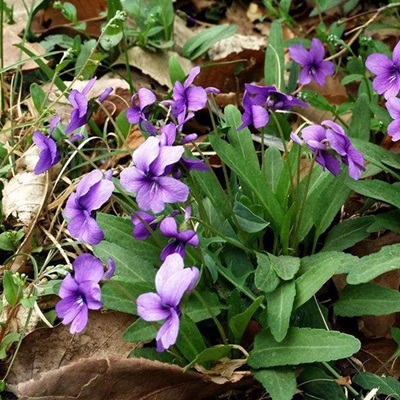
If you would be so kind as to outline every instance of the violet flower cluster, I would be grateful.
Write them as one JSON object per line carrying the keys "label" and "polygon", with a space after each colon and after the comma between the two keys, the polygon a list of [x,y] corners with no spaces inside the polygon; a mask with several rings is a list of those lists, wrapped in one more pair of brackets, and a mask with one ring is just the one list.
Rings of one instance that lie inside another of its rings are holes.
{"label": "violet flower cluster", "polygon": [[270,116],[269,114],[277,110],[287,110],[296,106],[307,107],[308,105],[304,102],[290,95],[285,94],[276,90],[275,86],[262,86],[250,84],[245,84],[245,90],[243,98],[243,104],[244,112],[242,116],[242,123],[238,129],[241,130],[251,125],[258,129],[262,128],[268,124]]}
{"label": "violet flower cluster", "polygon": [[114,189],[114,185],[111,181],[111,170],[105,175],[99,170],[93,170],[80,181],[76,188],[76,192],[72,193],[68,199],[65,207],[64,214],[69,220],[67,227],[72,237],[85,242],[91,245],[96,245],[104,238],[104,234],[100,227],[92,215],[93,211],[98,210],[111,196]]}
{"label": "violet flower cluster", "polygon": [[[95,77],[89,81],[81,92],[77,90],[71,90],[68,99],[73,108],[70,117],[70,121],[65,128],[65,136],[71,142],[84,138],[82,134],[72,134],[75,130],[83,126],[87,123],[89,116],[89,100],[87,99],[87,95],[94,85],[97,78]],[[35,131],[33,135],[33,142],[40,148],[39,160],[35,167],[34,172],[37,175],[45,172],[60,161],[61,157],[56,141],[51,137],[46,137],[41,131]],[[57,125],[59,125],[61,121],[61,117],[57,114],[50,123],[49,130],[51,136]],[[103,102],[113,90],[111,87],[104,90],[104,92],[99,96],[98,101]]]}
{"label": "violet flower cluster", "polygon": [[86,326],[88,321],[88,310],[97,310],[102,307],[101,296],[100,281],[108,280],[113,274],[115,270],[115,264],[111,257],[108,261],[108,269],[105,273],[103,266],[100,260],[90,254],[82,254],[73,262],[74,277],[70,273],[64,278],[59,291],[59,295],[61,299],[57,304],[55,308],[57,315],[62,321],[64,325],[71,324],[70,331],[73,334],[82,332]]}
{"label": "violet flower cluster", "polygon": [[179,306],[184,294],[193,290],[199,279],[199,271],[197,267],[185,268],[183,260],[180,254],[176,253],[168,255],[159,269],[156,275],[155,281],[156,293],[147,293],[140,295],[137,299],[137,313],[144,321],[157,321],[164,320],[156,336],[157,351],[161,352],[167,349],[176,342],[179,333],[180,317],[181,312]]}
{"label": "violet flower cluster", "polygon": [[302,130],[302,140],[292,132],[291,138],[294,142],[300,145],[305,143],[315,157],[315,161],[322,166],[323,170],[328,169],[329,172],[336,176],[340,173],[340,161],[334,155],[339,155],[343,163],[349,167],[349,176],[356,180],[360,178],[361,172],[365,171],[363,155],[355,149],[341,126],[332,121],[322,121],[322,125],[314,125],[307,127]]}
{"label": "violet flower cluster", "polygon": [[294,61],[303,67],[298,80],[300,84],[308,84],[312,81],[315,81],[321,87],[325,85],[327,76],[334,74],[334,64],[330,61],[324,60],[325,51],[323,45],[320,40],[313,38],[311,42],[310,50],[308,52],[301,43],[300,44],[289,46],[289,52],[290,56]]}

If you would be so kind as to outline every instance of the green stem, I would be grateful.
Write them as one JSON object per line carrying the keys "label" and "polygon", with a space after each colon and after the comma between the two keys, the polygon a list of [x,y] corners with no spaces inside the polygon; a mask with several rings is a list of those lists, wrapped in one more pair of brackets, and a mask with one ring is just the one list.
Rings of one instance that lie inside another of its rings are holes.
{"label": "green stem", "polygon": [[210,307],[207,302],[200,294],[197,290],[194,290],[193,293],[198,299],[203,306],[208,312],[213,320],[218,330],[222,340],[225,345],[229,344],[228,343],[227,336],[226,338],[225,332],[222,326],[218,320],[214,313]]}
{"label": "green stem", "polygon": [[[330,366],[329,363],[325,362],[322,362],[322,365],[327,369],[329,373],[337,379],[341,378],[342,376],[338,373],[335,370],[335,369]],[[350,385],[346,385],[346,388],[355,396],[359,398],[360,398],[360,394]]]}

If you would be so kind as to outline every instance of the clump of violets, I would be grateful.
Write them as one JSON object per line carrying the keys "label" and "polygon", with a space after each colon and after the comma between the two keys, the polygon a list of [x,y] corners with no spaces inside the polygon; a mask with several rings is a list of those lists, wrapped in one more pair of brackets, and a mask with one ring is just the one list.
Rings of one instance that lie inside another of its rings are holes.
{"label": "clump of violets", "polygon": [[245,84],[245,90],[243,98],[243,104],[244,112],[242,116],[242,123],[238,129],[241,130],[252,124],[255,128],[259,129],[267,125],[270,117],[269,113],[278,110],[287,110],[293,107],[298,106],[307,107],[308,105],[304,102],[290,95],[288,95],[278,91],[275,86],[262,86],[250,84]]}
{"label": "clump of violets", "polygon": [[185,202],[189,195],[189,189],[184,183],[168,175],[170,175],[174,166],[181,158],[184,151],[183,146],[172,146],[162,145],[160,138],[151,136],[133,153],[133,160],[134,166],[126,168],[121,172],[121,184],[126,191],[136,193],[136,200],[138,205],[142,210],[146,211],[150,210],[155,213],[163,212],[167,203]]}
{"label": "clump of violets", "polygon": [[[204,108],[206,105],[208,97],[208,93],[219,93],[219,90],[213,87],[204,88],[200,86],[193,85],[194,80],[200,72],[200,67],[197,66],[192,69],[183,84],[179,81],[175,82],[173,92],[173,101],[168,101],[164,103],[172,106],[172,113],[178,120],[181,126],[186,121],[185,117],[187,113],[198,111]],[[194,114],[189,114],[190,118]]]}
{"label": "clump of violets", "polygon": [[99,209],[111,196],[114,189],[114,185],[111,181],[111,170],[105,175],[99,170],[93,170],[80,181],[76,188],[76,192],[71,194],[66,204],[64,214],[69,220],[67,227],[73,238],[86,242],[91,245],[95,245],[104,239],[104,234],[100,227],[92,215],[92,212]]}
{"label": "clump of violets", "polygon": [[178,226],[175,218],[171,217],[167,217],[161,222],[160,227],[160,231],[165,237],[173,239],[172,241],[165,246],[161,253],[160,257],[163,262],[170,254],[176,253],[180,254],[183,259],[186,255],[185,245],[187,244],[193,247],[197,247],[199,243],[199,239],[195,231],[191,229],[182,230],[178,230]]}
{"label": "clump of violets", "polygon": [[369,55],[366,60],[366,66],[369,71],[376,75],[373,81],[373,88],[379,95],[383,94],[386,100],[393,96],[397,96],[400,91],[400,41],[395,47],[393,51],[393,56],[391,60],[386,54],[374,53]]}
{"label": "clump of violets", "polygon": [[145,321],[164,321],[159,330],[156,337],[157,351],[161,352],[167,349],[176,342],[179,333],[180,317],[181,312],[179,307],[181,300],[185,293],[193,291],[199,279],[199,271],[197,267],[185,268],[183,259],[179,254],[175,253],[168,256],[157,272],[155,279],[156,293],[151,292],[140,295],[137,299],[137,313]]}
{"label": "clump of violets", "polygon": [[387,132],[393,141],[399,141],[400,139],[400,99],[396,97],[391,97],[386,103],[386,107],[390,115],[393,119],[393,121],[388,125]]}
{"label": "clump of violets", "polygon": [[355,149],[341,126],[332,121],[327,120],[322,122],[322,125],[314,125],[307,127],[302,130],[302,140],[292,132],[291,138],[294,142],[300,145],[304,143],[309,147],[315,157],[315,161],[322,166],[323,170],[328,169],[333,175],[337,176],[340,172],[340,162],[332,153],[339,155],[343,163],[349,167],[349,176],[356,180],[360,178],[361,172],[365,171],[363,155]]}
{"label": "clump of violets", "polygon": [[74,276],[70,273],[66,275],[61,285],[59,292],[61,299],[57,304],[55,308],[57,315],[62,321],[64,325],[71,324],[70,333],[73,334],[82,332],[86,326],[88,321],[88,310],[97,310],[102,307],[101,296],[100,281],[109,279],[115,271],[115,262],[111,259],[108,260],[109,267],[106,273],[100,260],[90,254],[82,254],[76,258],[73,264]]}
{"label": "clump of violets", "polygon": [[334,64],[330,61],[324,60],[325,51],[323,45],[320,40],[313,38],[311,42],[310,50],[309,51],[301,44],[289,46],[289,52],[290,56],[294,61],[303,67],[298,80],[300,84],[308,84],[312,81],[315,81],[321,87],[325,85],[327,76],[334,74]]}

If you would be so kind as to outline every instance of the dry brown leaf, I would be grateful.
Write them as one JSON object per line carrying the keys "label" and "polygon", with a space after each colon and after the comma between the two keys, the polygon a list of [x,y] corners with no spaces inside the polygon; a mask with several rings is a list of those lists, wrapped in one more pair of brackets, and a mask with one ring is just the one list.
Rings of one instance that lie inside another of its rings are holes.
{"label": "dry brown leaf", "polygon": [[[20,383],[16,385],[9,385],[8,389],[17,395],[20,400],[26,400],[40,397],[43,400],[59,398],[67,399],[108,400],[169,400],[173,399],[186,400],[204,400],[235,387],[233,384],[220,385],[210,382],[205,382],[200,374],[189,372],[184,373],[180,367],[144,359],[126,359],[114,357],[100,359],[88,358],[58,369],[50,370],[42,374],[39,379]],[[247,382],[239,382],[243,385]]]}
{"label": "dry brown leaf", "polygon": [[[3,62],[5,68],[12,66],[18,63],[22,60],[24,60],[21,70],[25,72],[38,68],[38,64],[34,61],[28,59],[31,58],[21,50],[14,45],[22,44],[29,50],[37,56],[41,56],[45,54],[45,49],[37,43],[23,43],[23,41],[14,31],[10,26],[6,25],[3,31],[3,40],[4,52],[3,50],[4,57]],[[42,61],[47,62],[44,58]]]}
{"label": "dry brown leaf", "polygon": [[[146,75],[150,76],[157,83],[170,89],[173,87],[169,75],[169,61],[172,56],[176,57],[186,73],[189,73],[190,69],[194,66],[191,61],[178,55],[179,54],[169,51],[160,51],[154,52],[145,50],[139,47],[133,47],[127,51],[129,62],[131,66],[136,68]],[[113,65],[125,64],[125,55],[121,55]]]}
{"label": "dry brown leaf", "polygon": [[122,334],[134,320],[133,316],[127,314],[115,312],[97,312],[90,312],[88,325],[82,334],[70,335],[68,326],[60,325],[52,329],[46,328],[37,329],[25,337],[23,341],[8,379],[9,383],[15,385],[33,379],[38,379],[41,374],[78,361],[82,359],[91,358],[103,359],[111,355],[126,358],[134,347],[134,344],[122,340]]}

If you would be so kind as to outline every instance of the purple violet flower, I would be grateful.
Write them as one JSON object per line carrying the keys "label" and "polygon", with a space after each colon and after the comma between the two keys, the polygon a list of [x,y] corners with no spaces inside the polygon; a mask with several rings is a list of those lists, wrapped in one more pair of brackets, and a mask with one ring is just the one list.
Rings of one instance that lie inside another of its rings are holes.
{"label": "purple violet flower", "polygon": [[243,98],[243,107],[245,112],[242,116],[242,124],[237,130],[241,130],[250,125],[252,125],[258,129],[267,125],[269,121],[269,111],[282,110],[286,110],[296,106],[309,107],[306,103],[292,96],[280,92],[276,90],[275,86],[262,86],[250,84],[245,84],[245,92]]}
{"label": "purple violet flower", "polygon": [[65,216],[70,219],[67,226],[68,230],[75,239],[81,240],[91,245],[97,245],[104,237],[103,232],[95,220],[91,215],[92,211],[97,210],[110,198],[114,189],[114,185],[108,176],[104,177],[103,173],[99,170],[93,170],[80,181],[76,188],[76,192],[72,193],[68,199],[66,205],[64,212]]}
{"label": "purple violet flower", "polygon": [[172,238],[173,240],[165,246],[161,253],[160,258],[163,262],[167,256],[174,253],[178,253],[184,259],[186,254],[185,245],[188,244],[194,247],[198,246],[199,242],[199,239],[195,231],[190,229],[181,231],[178,231],[177,221],[172,217],[167,217],[161,222],[160,226],[160,230],[162,234],[168,238]]}
{"label": "purple violet flower", "polygon": [[172,113],[175,117],[180,119],[179,125],[183,125],[182,115],[185,116],[187,111],[192,111],[192,112],[200,110],[204,108],[207,102],[207,93],[219,93],[219,89],[212,87],[205,88],[192,85],[196,77],[200,72],[200,66],[192,68],[192,69],[183,84],[178,81],[174,83],[173,96],[174,100],[167,103],[172,105]]}
{"label": "purple violet flower", "polygon": [[76,130],[76,129],[85,125],[87,121],[88,115],[88,102],[87,95],[94,85],[97,78],[95,77],[88,82],[81,93],[77,90],[71,90],[70,94],[68,98],[73,107],[70,118],[70,122],[65,129],[65,133],[69,134]]}
{"label": "purple violet flower", "polygon": [[40,149],[39,160],[36,165],[34,169],[34,174],[38,175],[43,173],[59,162],[61,158],[59,151],[58,151],[56,142],[50,137],[46,137],[44,134],[39,131],[34,131],[32,139],[36,146]]}
{"label": "purple violet flower", "polygon": [[184,151],[183,146],[166,146],[162,145],[159,137],[149,137],[133,154],[134,167],[124,168],[121,174],[121,184],[126,191],[136,193],[136,200],[139,207],[145,211],[150,210],[155,213],[163,211],[166,203],[183,202],[187,200],[189,193],[189,188],[184,184],[178,180],[168,176],[172,171],[173,167],[181,158]]}
{"label": "purple violet flower", "polygon": [[[133,233],[133,237],[137,240],[143,240],[147,239],[150,235],[149,231],[142,221],[141,221],[136,214],[132,214],[131,219],[134,226]],[[137,213],[142,219],[153,231],[157,229],[157,223],[154,223],[156,217],[147,213],[143,211],[138,211]]]}
{"label": "purple violet flower", "polygon": [[[349,167],[349,176],[353,179],[359,179],[361,172],[365,170],[363,157],[361,153],[354,148],[342,127],[332,121],[325,120],[321,125],[314,125],[307,127],[302,130],[302,140],[292,132],[291,139],[297,144],[301,145],[305,142],[307,146],[311,149],[313,155],[316,154],[315,161],[322,166],[323,170],[328,169],[333,175],[337,176],[340,172],[340,161],[330,153],[332,150],[341,156],[342,162]],[[327,126],[326,128],[322,125]]]}
{"label": "purple violet flower", "polygon": [[62,321],[64,325],[71,323],[70,334],[80,333],[86,327],[88,320],[88,310],[96,310],[100,309],[102,305],[101,298],[101,291],[99,283],[104,274],[103,264],[95,257],[90,254],[82,254],[73,262],[74,278],[70,273],[64,278],[59,291],[59,295],[61,299],[57,304],[55,308],[57,315]]}
{"label": "purple violet flower", "polygon": [[156,102],[156,96],[150,90],[145,88],[141,88],[137,93],[132,96],[131,100],[132,106],[127,109],[126,113],[126,117],[129,123],[134,124],[138,124],[140,129],[144,126],[146,131],[153,135],[157,133],[156,129],[148,120],[148,110],[150,106]]}
{"label": "purple violet flower", "polygon": [[326,120],[321,123],[329,128],[326,129],[326,137],[329,143],[331,149],[333,149],[336,153],[340,155],[343,163],[348,166],[349,170],[348,172],[350,177],[353,179],[358,180],[361,175],[361,171],[365,171],[363,155],[355,149],[350,140],[346,134],[341,126],[332,121]]}
{"label": "purple violet flower", "polygon": [[300,44],[289,46],[289,54],[292,59],[303,67],[299,77],[299,83],[303,84],[307,84],[311,82],[311,80],[315,81],[321,87],[325,85],[326,80],[326,76],[334,74],[334,64],[330,61],[325,61],[323,60],[325,52],[323,45],[320,40],[314,38],[311,42],[310,50],[308,51]]}
{"label": "purple violet flower", "polygon": [[379,95],[383,94],[387,101],[390,97],[397,96],[400,90],[400,41],[395,47],[393,51],[393,57],[392,61],[386,54],[374,53],[369,55],[366,60],[366,66],[368,70],[376,75],[373,81],[373,88]]}
{"label": "purple violet flower", "polygon": [[387,132],[389,136],[391,136],[392,140],[395,141],[399,141],[400,139],[400,99],[396,97],[392,97],[386,102],[386,107],[390,115],[393,119],[393,121],[388,125]]}
{"label": "purple violet flower", "polygon": [[179,333],[180,317],[180,310],[179,305],[184,294],[193,290],[197,283],[199,278],[199,271],[197,267],[188,268],[184,268],[183,258],[176,253],[168,256],[156,274],[155,283],[157,293],[147,293],[140,295],[137,299],[137,313],[144,321],[156,321],[165,320],[158,332],[156,338],[158,353],[166,350],[176,342]]}

